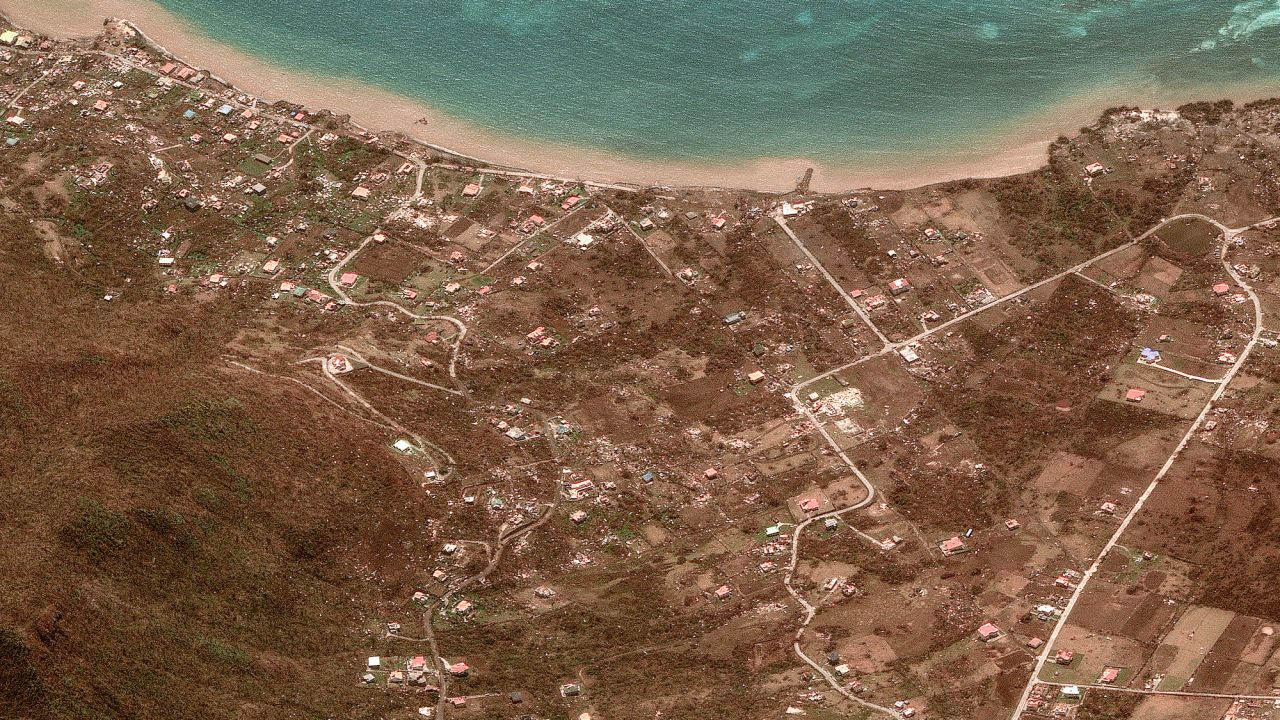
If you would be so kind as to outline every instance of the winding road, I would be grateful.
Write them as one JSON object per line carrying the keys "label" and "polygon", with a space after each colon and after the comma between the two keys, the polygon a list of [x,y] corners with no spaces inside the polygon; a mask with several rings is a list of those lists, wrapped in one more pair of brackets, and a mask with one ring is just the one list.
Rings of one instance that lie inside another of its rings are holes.
{"label": "winding road", "polygon": [[[1241,228],[1230,229],[1214,219],[1199,213],[1184,213],[1164,219],[1138,237],[1062,271],[1003,296],[988,304],[975,308],[900,342],[891,342],[884,338],[885,346],[878,351],[792,385],[789,395],[796,410],[806,417],[864,488],[865,497],[856,504],[808,518],[797,526],[792,538],[790,560],[784,582],[785,589],[802,607],[804,615],[793,646],[796,655],[822,677],[841,695],[866,708],[895,717],[902,717],[897,710],[872,703],[849,692],[827,669],[803,652],[800,642],[804,632],[816,615],[818,609],[806,600],[793,586],[801,535],[813,522],[854,512],[871,504],[876,496],[876,489],[830,434],[820,420],[801,399],[802,390],[814,383],[937,334],[973,317],[1087,268],[1097,262],[1129,249],[1175,221],[1197,219],[1213,224],[1224,236],[1219,258],[1228,273],[1249,295],[1255,307],[1255,327],[1250,341],[1223,378],[1216,380],[1187,376],[1192,379],[1215,383],[1217,387],[1192,426],[1112,537],[1078,586],[1042,652],[1013,716],[1017,720],[1025,709],[1031,690],[1057,636],[1085,585],[1163,477],[1246,360],[1263,330],[1261,304],[1253,290],[1230,266],[1225,257],[1227,248],[1239,233],[1280,218],[1269,218]],[[793,241],[843,296],[847,295],[779,216],[775,219]],[[879,337],[884,337],[863,313],[859,313]]]}
{"label": "winding road", "polygon": [[[447,322],[455,326],[458,332],[451,351],[448,369],[449,376],[457,382],[456,365],[458,356],[467,333],[467,326],[455,317],[444,315],[426,315],[415,313],[399,304],[391,301],[381,300],[366,302],[359,302],[352,300],[338,282],[338,273],[356,257],[370,242],[374,241],[375,236],[369,236],[362,241],[360,245],[349,253],[331,269],[327,275],[327,282],[343,304],[356,307],[388,306],[416,320],[435,320]],[[462,394],[467,394],[466,388],[458,382],[458,387]]]}

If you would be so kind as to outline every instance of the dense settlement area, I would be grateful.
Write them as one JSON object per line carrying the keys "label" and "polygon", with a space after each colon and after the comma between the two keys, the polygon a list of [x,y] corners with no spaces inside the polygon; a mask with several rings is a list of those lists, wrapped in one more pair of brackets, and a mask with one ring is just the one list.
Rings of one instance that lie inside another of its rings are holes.
{"label": "dense settlement area", "polygon": [[1193,104],[1168,113],[1121,108],[1052,147],[1046,168],[1026,175],[897,191],[830,195],[609,187],[483,166],[392,136],[375,136],[321,110],[259,101],[149,46],[132,26],[113,21],[93,43],[57,43],[14,28],[0,34],[4,342],[0,402],[6,482],[0,502],[0,714],[7,717],[462,718],[726,718],[1273,718],[1277,716],[1277,491],[1280,275],[1280,104]]}

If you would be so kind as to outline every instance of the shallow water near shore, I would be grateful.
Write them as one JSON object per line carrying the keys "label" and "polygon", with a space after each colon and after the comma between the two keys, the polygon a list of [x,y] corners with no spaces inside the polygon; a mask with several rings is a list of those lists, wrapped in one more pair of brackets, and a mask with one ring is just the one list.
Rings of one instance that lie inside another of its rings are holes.
{"label": "shallow water near shore", "polygon": [[159,0],[160,4],[224,42],[306,71],[359,79],[426,102],[464,120],[517,136],[579,144],[643,159],[701,161],[801,156],[837,163],[866,163],[885,156],[925,157],[959,148],[992,147],[1016,124],[1076,95],[1116,86],[1149,97],[1280,79],[1280,1],[1086,0],[1030,3],[1025,0],[668,0],[646,3],[599,0],[398,0],[359,2],[343,0]]}
{"label": "shallow water near shore", "polygon": [[[955,177],[998,175],[1042,163],[1044,142],[1090,121],[1103,106],[1122,104],[1165,107],[1188,99],[1280,95],[1280,0],[1077,0],[1031,4],[1006,0],[770,0],[626,2],[615,0],[289,0],[155,0],[166,12],[143,0],[0,0],[0,7],[36,17],[110,12],[132,20],[172,49],[255,90],[349,113],[376,129],[395,129],[470,154],[517,166],[600,179],[679,184],[720,184],[775,189],[790,185],[804,166],[819,167],[815,187],[900,186]],[[217,43],[234,49],[236,58],[209,49]],[[390,94],[423,104],[392,103]],[[289,79],[265,67],[291,70]]]}

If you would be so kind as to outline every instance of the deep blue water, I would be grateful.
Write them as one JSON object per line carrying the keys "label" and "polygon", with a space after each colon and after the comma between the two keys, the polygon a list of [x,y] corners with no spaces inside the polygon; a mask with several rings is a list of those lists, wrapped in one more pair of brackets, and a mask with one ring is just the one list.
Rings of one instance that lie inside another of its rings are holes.
{"label": "deep blue water", "polygon": [[802,156],[833,163],[886,153],[924,157],[968,144],[986,144],[1022,120],[1088,91],[1134,85],[1154,94],[1185,91],[1209,95],[1237,85],[1280,85],[1280,0],[1075,0],[1060,3],[1031,0],[321,0],[158,0],[217,39],[294,69],[369,82],[427,103],[455,117],[519,137],[561,140],[643,158],[706,161],[771,156]]}

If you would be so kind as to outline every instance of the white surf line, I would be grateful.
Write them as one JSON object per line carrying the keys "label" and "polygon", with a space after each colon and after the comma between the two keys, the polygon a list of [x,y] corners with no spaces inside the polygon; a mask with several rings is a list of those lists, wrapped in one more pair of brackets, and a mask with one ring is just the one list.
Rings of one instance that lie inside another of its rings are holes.
{"label": "white surf line", "polygon": [[795,245],[819,271],[845,302],[854,311],[883,344],[885,348],[891,347],[892,343],[872,321],[868,313],[841,286],[826,268],[789,227],[780,213],[773,215],[773,219]]}
{"label": "white surf line", "polygon": [[1230,230],[1217,221],[1202,215],[1193,215],[1216,226],[1223,234],[1220,252],[1221,263],[1228,273],[1249,296],[1254,305],[1255,317],[1254,329],[1250,340],[1168,458],[1092,563],[1073,592],[1052,632],[1047,639],[1012,716],[1012,720],[1019,720],[1024,712],[1032,690],[1037,682],[1056,640],[1087,585],[1111,550],[1116,546],[1120,538],[1199,429],[1216,402],[1226,390],[1230,382],[1243,366],[1263,331],[1263,318],[1260,300],[1250,285],[1243,281],[1226,260],[1226,253],[1235,235],[1243,230]]}
{"label": "white surf line", "polygon": [[[537,179],[580,185],[586,187],[635,193],[645,189],[644,185],[595,181],[524,170],[468,154],[406,134],[409,144],[451,157],[460,162],[435,162],[428,165],[460,171],[476,171],[516,178]],[[259,99],[270,108],[270,103],[265,99],[247,91],[208,69],[201,69],[207,76],[230,90],[232,97],[222,99],[238,108],[258,110]],[[196,67],[157,42],[130,20],[120,19],[143,40],[167,58],[191,67]],[[113,59],[137,70],[163,78],[155,69],[136,65],[130,58],[106,51],[87,49],[75,49],[71,54],[96,55]],[[263,115],[285,123],[317,129],[324,129],[312,123],[297,121],[286,115],[264,112]],[[376,138],[380,133],[348,119],[345,124]],[[208,89],[174,78],[167,78],[175,84],[207,93]],[[413,161],[414,156],[389,147],[382,147],[390,153],[405,160]],[[252,98],[249,105],[235,99],[236,94]],[[709,190],[732,190],[714,186],[705,186]],[[469,166],[466,162],[474,163],[477,167]],[[40,54],[33,51],[21,54]],[[285,102],[296,104],[284,98]]]}

